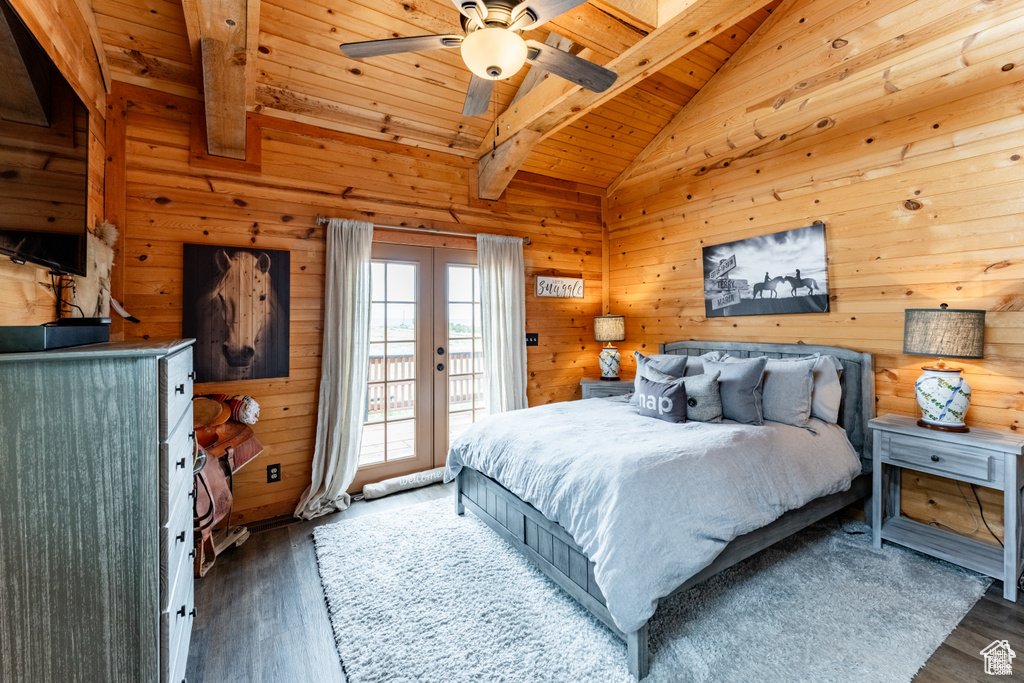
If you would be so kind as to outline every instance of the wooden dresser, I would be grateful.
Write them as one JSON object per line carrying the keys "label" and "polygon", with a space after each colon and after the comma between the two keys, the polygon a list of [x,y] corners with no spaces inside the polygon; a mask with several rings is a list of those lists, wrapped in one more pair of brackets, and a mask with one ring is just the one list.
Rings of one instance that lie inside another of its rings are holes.
{"label": "wooden dresser", "polygon": [[190,340],[162,343],[110,343],[37,353],[0,354],[0,633],[0,681],[117,681],[182,683],[194,614],[192,552],[192,349]]}

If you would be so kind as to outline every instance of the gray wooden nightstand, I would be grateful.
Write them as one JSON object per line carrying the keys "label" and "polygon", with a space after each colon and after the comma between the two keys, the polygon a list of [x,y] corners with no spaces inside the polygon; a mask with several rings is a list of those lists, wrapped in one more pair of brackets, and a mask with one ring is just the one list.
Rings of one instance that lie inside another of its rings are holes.
{"label": "gray wooden nightstand", "polygon": [[634,377],[624,377],[617,381],[604,381],[597,378],[585,378],[580,381],[582,395],[582,399],[616,396],[632,393],[634,389]]}
{"label": "gray wooden nightstand", "polygon": [[[881,549],[883,539],[900,544],[1004,581],[1003,598],[1012,601],[1017,600],[1017,583],[1021,573],[1021,516],[1020,493],[1024,478],[1021,466],[1024,438],[1011,433],[972,427],[969,433],[942,432],[919,427],[915,418],[886,414],[869,422],[874,431],[872,515],[874,546]],[[904,468],[1004,491],[1004,548],[927,525],[900,516],[900,475]]]}

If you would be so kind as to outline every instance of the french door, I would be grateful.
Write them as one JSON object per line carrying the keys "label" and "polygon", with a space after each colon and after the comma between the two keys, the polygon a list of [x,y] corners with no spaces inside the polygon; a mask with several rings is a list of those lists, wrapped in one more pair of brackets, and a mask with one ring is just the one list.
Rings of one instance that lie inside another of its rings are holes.
{"label": "french door", "polygon": [[383,244],[373,244],[371,278],[370,349],[367,404],[365,412],[359,469],[350,491],[358,490],[368,483],[445,465],[449,443],[485,413],[480,318],[480,293],[475,251]]}

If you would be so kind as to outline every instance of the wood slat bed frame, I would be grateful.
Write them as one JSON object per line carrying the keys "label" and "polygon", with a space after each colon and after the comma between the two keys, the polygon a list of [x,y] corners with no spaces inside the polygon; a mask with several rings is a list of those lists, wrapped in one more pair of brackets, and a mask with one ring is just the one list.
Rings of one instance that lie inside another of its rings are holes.
{"label": "wood slat bed frame", "polygon": [[[683,341],[660,345],[660,353],[697,356],[715,350],[737,357],[766,356],[770,358],[800,357],[818,352],[835,356],[844,365],[841,380],[843,391],[839,422],[862,459],[862,473],[854,481],[849,490],[817,499],[803,507],[786,513],[767,526],[734,539],[710,565],[673,591],[671,595],[687,589],[832,514],[870,495],[871,448],[872,444],[867,423],[874,415],[874,379],[871,355],[837,347],[735,342]],[[506,540],[518,549],[549,577],[626,642],[628,669],[636,677],[642,680],[649,672],[648,623],[633,633],[624,633],[616,627],[606,606],[604,596],[594,580],[594,565],[565,529],[492,479],[476,470],[464,467],[457,476],[455,500],[457,514],[462,515],[467,507]]]}

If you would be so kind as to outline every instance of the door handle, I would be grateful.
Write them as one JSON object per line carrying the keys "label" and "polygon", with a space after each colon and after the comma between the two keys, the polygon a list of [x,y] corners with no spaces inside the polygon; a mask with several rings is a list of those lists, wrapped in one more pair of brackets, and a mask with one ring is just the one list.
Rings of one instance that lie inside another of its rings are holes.
{"label": "door handle", "polygon": [[444,364],[442,363],[438,363],[436,367],[438,371],[443,371],[445,368]]}
{"label": "door handle", "polygon": [[445,351],[446,350],[442,347],[438,347],[437,349],[437,353],[440,357],[440,355],[444,355]]}

